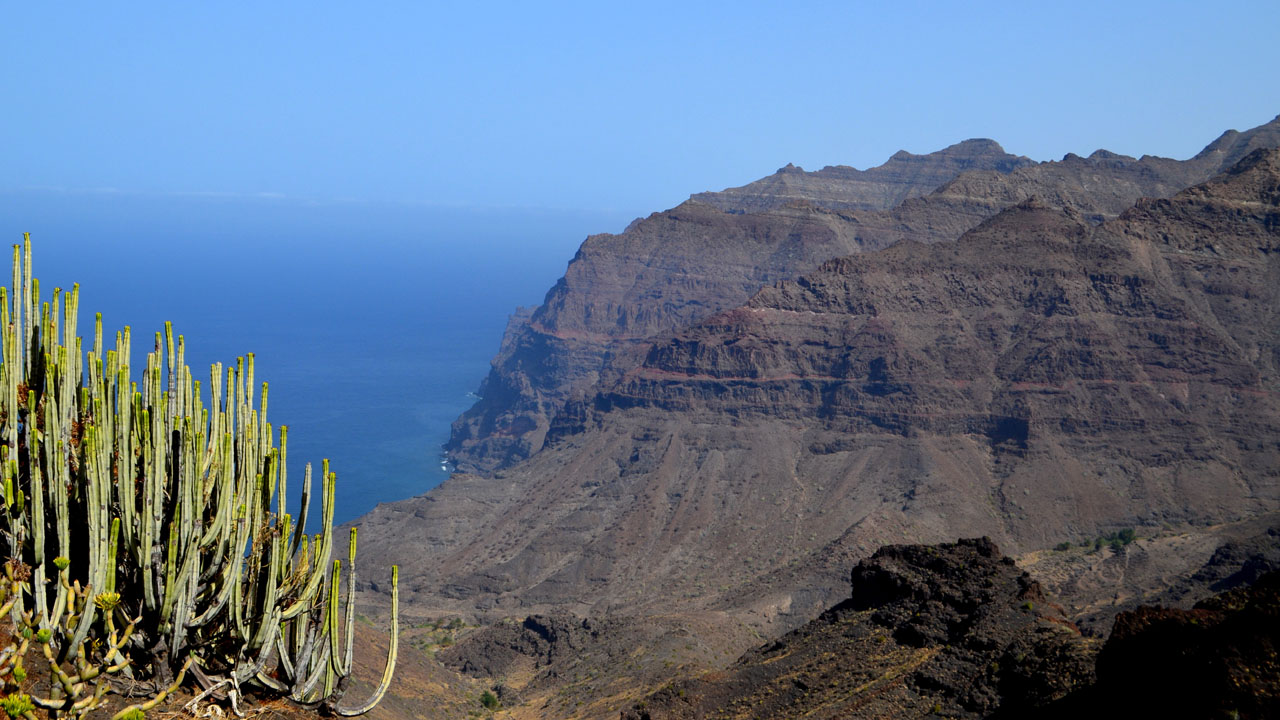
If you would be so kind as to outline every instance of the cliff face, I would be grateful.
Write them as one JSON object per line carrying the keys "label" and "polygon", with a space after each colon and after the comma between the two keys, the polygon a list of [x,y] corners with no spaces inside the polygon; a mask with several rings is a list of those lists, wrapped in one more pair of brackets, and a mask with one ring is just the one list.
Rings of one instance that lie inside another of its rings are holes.
{"label": "cliff face", "polygon": [[479,394],[483,398],[454,424],[449,456],[461,470],[491,470],[524,459],[541,448],[551,420],[567,399],[590,391],[615,368],[629,368],[643,355],[644,345],[651,338],[691,325],[716,311],[742,303],[759,287],[814,267],[830,257],[858,251],[862,245],[851,222],[838,214],[802,203],[753,215],[728,214],[701,203],[690,202],[640,222],[621,235],[597,235],[586,239],[563,277],[526,321],[513,320]]}
{"label": "cliff face", "polygon": [[513,319],[476,405],[455,422],[448,450],[459,470],[485,472],[509,466],[538,452],[567,401],[590,396],[637,366],[653,341],[690,327],[717,312],[740,305],[762,287],[812,271],[827,259],[882,248],[904,240],[928,243],[954,239],[1001,211],[1036,196],[1050,206],[1073,209],[1091,223],[1113,218],[1142,197],[1164,197],[1223,170],[1253,148],[1280,146],[1280,120],[1244,133],[1228,132],[1190,161],[1148,157],[1136,159],[1099,151],[1087,158],[1071,155],[1059,162],[1037,164],[1005,153],[991,141],[967,141],[930,155],[899,154],[884,165],[864,172],[832,167],[811,174],[792,168],[742,188],[694,196],[689,202],[636,223],[622,234],[588,237],[561,280],[530,317]]}
{"label": "cliff face", "polygon": [[1227,522],[1280,509],[1280,378],[1277,373],[1280,285],[1280,152],[1258,150],[1221,177],[1167,199],[1141,202],[1114,220],[1094,226],[1079,212],[1028,200],[983,223],[952,244],[899,243],[890,249],[831,260],[807,275],[763,289],[747,303],[648,346],[631,367],[564,408],[547,432],[548,446],[526,462],[490,477],[460,475],[423,498],[382,506],[363,520],[363,553],[380,563],[402,563],[402,589],[413,603],[507,614],[545,608],[578,612],[709,610],[759,623],[808,616],[835,601],[843,568],[890,539],[938,541],[986,533],[1018,552],[1089,538],[1117,528]]}

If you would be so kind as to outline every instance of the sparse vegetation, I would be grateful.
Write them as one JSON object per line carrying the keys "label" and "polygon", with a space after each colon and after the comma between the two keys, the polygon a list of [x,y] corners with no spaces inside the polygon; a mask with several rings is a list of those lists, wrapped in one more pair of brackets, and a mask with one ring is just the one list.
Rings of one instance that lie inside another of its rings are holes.
{"label": "sparse vegetation", "polygon": [[1132,543],[1136,540],[1136,531],[1132,528],[1126,528],[1121,530],[1098,536],[1091,543],[1087,542],[1083,545],[1087,547],[1091,545],[1094,551],[1099,551],[1104,547],[1108,547],[1117,552],[1126,546]]}
{"label": "sparse vegetation", "polygon": [[433,654],[441,650],[451,647],[465,634],[479,626],[468,625],[461,617],[437,618],[417,625],[413,628],[419,632],[413,634],[410,641],[413,646],[426,653]]}

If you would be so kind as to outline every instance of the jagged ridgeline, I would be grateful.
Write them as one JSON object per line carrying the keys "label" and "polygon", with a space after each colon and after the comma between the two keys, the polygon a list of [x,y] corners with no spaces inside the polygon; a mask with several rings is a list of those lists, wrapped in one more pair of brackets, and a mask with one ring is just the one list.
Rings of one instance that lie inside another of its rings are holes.
{"label": "jagged ridgeline", "polygon": [[[0,369],[0,466],[3,470],[1,553],[7,559],[0,584],[0,613],[12,626],[0,629],[1,708],[11,717],[30,716],[37,707],[75,718],[107,704],[111,692],[130,699],[110,702],[118,718],[138,718],[186,682],[207,701],[224,701],[235,706],[246,694],[280,698],[346,715],[364,714],[380,700],[389,685],[397,654],[397,567],[392,567],[391,635],[385,672],[371,698],[357,706],[339,705],[352,668],[356,532],[350,531],[345,608],[340,608],[342,561],[331,558],[335,476],[325,460],[320,475],[322,518],[318,535],[305,533],[312,488],[311,465],[303,476],[299,518],[287,513],[286,426],[279,427],[279,446],[267,417],[267,384],[255,388],[253,355],[238,359],[233,368],[212,366],[207,396],[184,362],[184,342],[167,322],[138,382],[130,378],[130,328],[116,333],[114,350],[104,345],[101,315],[97,316],[91,348],[86,353],[77,334],[78,285],[43,302],[31,270],[30,236],[14,248],[12,292],[0,287],[3,363]],[[49,683],[33,683],[35,662]]]}

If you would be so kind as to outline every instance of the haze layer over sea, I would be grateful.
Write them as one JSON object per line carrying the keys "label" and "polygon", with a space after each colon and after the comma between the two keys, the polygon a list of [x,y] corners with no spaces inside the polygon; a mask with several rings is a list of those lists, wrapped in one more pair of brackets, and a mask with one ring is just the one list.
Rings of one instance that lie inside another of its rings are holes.
{"label": "haze layer over sea", "polygon": [[[336,522],[350,521],[380,503],[422,494],[448,477],[440,456],[452,420],[469,406],[495,352],[508,317],[518,305],[539,305],[587,233],[620,230],[628,220],[619,213],[436,207],[362,202],[313,204],[284,199],[205,196],[155,196],[45,191],[0,192],[0,227],[7,245],[21,242],[21,232],[32,232],[35,273],[46,301],[53,288],[81,283],[80,335],[92,343],[94,312],[103,312],[106,337],[127,324],[133,329],[133,379],[138,380],[154,335],[168,319],[186,339],[188,365],[207,388],[211,362],[234,363],[237,356],[256,353],[256,380],[269,382],[269,421],[289,426],[290,495],[299,494],[304,464],[330,458],[338,476]],[[9,285],[8,256],[4,255],[3,285]]]}

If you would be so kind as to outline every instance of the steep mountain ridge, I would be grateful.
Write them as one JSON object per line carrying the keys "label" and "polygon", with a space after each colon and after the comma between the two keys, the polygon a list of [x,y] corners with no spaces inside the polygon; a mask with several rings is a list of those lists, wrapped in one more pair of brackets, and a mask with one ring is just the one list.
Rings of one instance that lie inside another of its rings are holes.
{"label": "steep mountain ridge", "polygon": [[882,165],[863,171],[847,166],[830,166],[808,173],[790,163],[772,175],[740,187],[691,195],[691,200],[710,205],[725,212],[749,213],[778,208],[796,201],[806,202],[829,209],[874,211],[892,209],[908,198],[925,195],[963,172],[975,170],[986,170],[1003,173],[1035,163],[1029,158],[1009,154],[995,141],[987,139],[970,139],[926,155],[918,155],[903,151],[894,154]]}
{"label": "steep mountain ridge", "polygon": [[516,467],[488,478],[460,475],[423,498],[382,506],[363,519],[364,552],[377,561],[402,563],[402,589],[410,602],[448,610],[505,614],[546,609],[586,614],[715,611],[750,623],[793,622],[833,603],[844,567],[889,540],[933,541],[986,534],[1019,552],[1087,538],[1121,527],[1159,528],[1231,521],[1278,509],[1280,394],[1275,372],[1280,234],[1277,152],[1258,150],[1222,177],[1166,200],[1144,201],[1117,219],[1095,227],[1079,212],[1029,200],[987,221],[952,244],[900,243],[887,250],[830,260],[814,273],[761,290],[751,301],[653,345],[640,364],[560,413],[546,449]]}
{"label": "steep mountain ridge", "polygon": [[[1249,148],[1280,146],[1280,119],[1244,133],[1228,132],[1189,161],[1147,157],[1135,159],[1099,151],[1087,158],[1069,156],[1061,162],[1029,165],[989,141],[969,141],[923,157],[901,154],[885,165],[863,172],[828,168],[815,174],[783,168],[776,181],[695,197],[680,206],[635,223],[622,234],[590,236],[540,308],[512,320],[477,404],[455,422],[448,451],[459,470],[486,472],[511,465],[539,451],[567,400],[588,396],[638,365],[651,342],[743,302],[761,287],[811,271],[828,259],[908,240],[927,243],[953,239],[1006,208],[1033,197],[1078,211],[1091,222],[1114,217],[1141,197],[1164,197],[1224,169],[1223,163],[1242,157]],[[848,209],[851,205],[873,206],[900,195],[908,199],[891,209]],[[747,202],[755,190],[761,199]]]}

